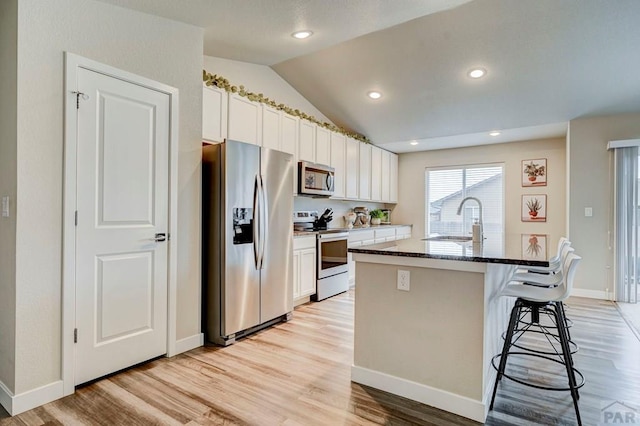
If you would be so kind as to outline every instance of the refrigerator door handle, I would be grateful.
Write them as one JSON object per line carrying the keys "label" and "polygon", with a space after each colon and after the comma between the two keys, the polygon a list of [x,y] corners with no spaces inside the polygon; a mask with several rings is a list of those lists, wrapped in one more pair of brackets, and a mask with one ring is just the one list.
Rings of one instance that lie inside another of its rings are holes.
{"label": "refrigerator door handle", "polygon": [[268,207],[266,189],[264,178],[260,175],[261,187],[261,205],[260,209],[261,217],[260,233],[261,231],[260,240],[260,268],[258,269],[263,269],[264,266],[266,242],[268,238]]}
{"label": "refrigerator door handle", "polygon": [[256,175],[255,180],[254,186],[253,201],[253,238],[254,258],[256,269],[260,269],[260,234],[261,220],[260,205],[261,183],[260,175]]}

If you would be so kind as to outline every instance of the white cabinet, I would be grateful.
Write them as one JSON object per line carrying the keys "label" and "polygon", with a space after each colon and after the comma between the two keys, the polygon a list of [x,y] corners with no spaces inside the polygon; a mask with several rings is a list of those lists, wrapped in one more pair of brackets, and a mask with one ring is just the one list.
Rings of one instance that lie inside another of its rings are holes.
{"label": "white cabinet", "polygon": [[349,199],[358,199],[359,155],[359,148],[360,144],[356,139],[346,137],[346,172],[345,193],[345,197]]}
{"label": "white cabinet", "polygon": [[375,146],[371,146],[371,200],[376,201],[387,201],[382,198],[382,181],[383,177],[382,172],[382,154],[383,150]]}
{"label": "white cabinet", "polygon": [[307,297],[316,293],[316,235],[311,236],[294,238],[293,251],[293,275],[294,281],[293,296],[294,302],[298,299]]}
{"label": "white cabinet", "polygon": [[203,87],[203,94],[202,121],[202,134],[203,140],[214,142],[223,142],[227,135],[227,122],[228,96],[226,90],[215,87]]}
{"label": "white cabinet", "polygon": [[376,244],[384,242],[393,241],[396,239],[396,231],[395,227],[382,227],[374,230],[374,241]]}
{"label": "white cabinet", "polygon": [[262,103],[262,146],[270,149],[281,150],[281,111],[268,106]]}
{"label": "white cabinet", "polygon": [[283,112],[281,112],[281,140],[280,147],[281,151],[288,153],[293,155],[293,167],[294,171],[293,176],[293,186],[292,191],[295,196],[298,192],[298,157],[297,153],[298,137],[298,128],[299,118]]}
{"label": "white cabinet", "polygon": [[316,153],[315,158],[315,162],[319,164],[330,165],[330,140],[331,132],[327,129],[323,127],[317,126],[316,131],[315,149]]}
{"label": "white cabinet", "polygon": [[412,227],[410,226],[400,226],[396,228],[396,240],[407,239],[411,238],[412,231]]}
{"label": "white cabinet", "polygon": [[250,100],[237,94],[231,93],[228,97],[228,139],[238,141],[259,145],[263,144],[261,140],[262,132],[262,111],[261,104]]}
{"label": "white cabinet", "polygon": [[346,140],[344,135],[336,132],[332,132],[330,140],[331,144],[330,155],[331,160],[329,164],[335,169],[334,180],[334,191],[333,198],[345,198],[346,182],[346,165],[345,161],[346,155]]}
{"label": "white cabinet", "polygon": [[316,125],[313,123],[303,119],[299,121],[299,129],[298,152],[299,160],[302,161],[315,162],[315,149]]}
{"label": "white cabinet", "polygon": [[385,150],[382,150],[381,173],[380,171],[381,179],[381,198],[383,202],[391,202],[390,195],[390,173],[391,153]]}
{"label": "white cabinet", "polygon": [[390,192],[389,201],[392,203],[397,203],[398,199],[398,155],[391,153],[389,178],[390,182]]}
{"label": "white cabinet", "polygon": [[362,200],[371,200],[371,157],[372,147],[370,144],[360,143],[359,150],[358,191],[358,198]]}

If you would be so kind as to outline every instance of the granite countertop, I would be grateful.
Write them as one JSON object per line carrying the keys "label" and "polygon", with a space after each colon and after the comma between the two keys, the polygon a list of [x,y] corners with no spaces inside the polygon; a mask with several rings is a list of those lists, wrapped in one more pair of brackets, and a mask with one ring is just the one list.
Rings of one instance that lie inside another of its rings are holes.
{"label": "granite countertop", "polygon": [[419,239],[404,240],[387,243],[371,245],[348,249],[349,252],[356,253],[392,256],[411,257],[487,263],[497,263],[530,266],[548,266],[549,248],[558,241],[546,235],[536,234],[540,244],[546,238],[546,254],[543,250],[534,258],[531,253],[526,252],[530,249],[529,239],[531,235],[525,234],[508,234],[506,235],[486,235],[482,243],[447,241],[427,241]]}

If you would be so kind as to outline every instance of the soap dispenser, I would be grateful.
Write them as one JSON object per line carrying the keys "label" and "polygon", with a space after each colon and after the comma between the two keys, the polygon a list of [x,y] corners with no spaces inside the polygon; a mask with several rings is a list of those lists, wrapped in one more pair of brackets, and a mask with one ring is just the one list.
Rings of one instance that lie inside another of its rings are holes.
{"label": "soap dispenser", "polygon": [[480,224],[478,219],[476,219],[473,224],[472,227],[472,241],[475,242],[482,242],[482,228]]}

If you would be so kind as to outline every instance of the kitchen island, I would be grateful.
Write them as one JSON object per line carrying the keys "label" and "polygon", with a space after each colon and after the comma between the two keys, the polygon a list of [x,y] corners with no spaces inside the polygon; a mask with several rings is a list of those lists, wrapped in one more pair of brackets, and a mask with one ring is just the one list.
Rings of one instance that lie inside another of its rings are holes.
{"label": "kitchen island", "polygon": [[[356,285],[353,381],[417,401],[481,422],[486,419],[495,373],[490,363],[492,357],[502,349],[501,334],[506,328],[513,299],[497,296],[509,277],[518,266],[547,266],[546,254],[535,260],[528,260],[523,254],[521,235],[488,237],[482,244],[462,241],[435,241],[411,240],[349,249],[356,263]],[[398,290],[398,271],[409,271],[409,291]]]}

